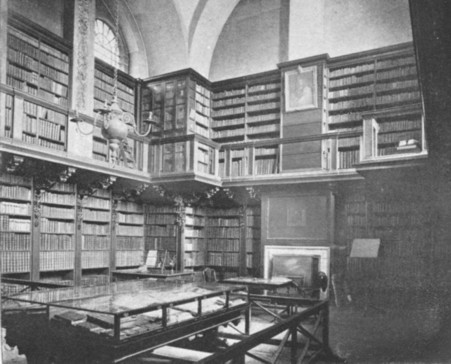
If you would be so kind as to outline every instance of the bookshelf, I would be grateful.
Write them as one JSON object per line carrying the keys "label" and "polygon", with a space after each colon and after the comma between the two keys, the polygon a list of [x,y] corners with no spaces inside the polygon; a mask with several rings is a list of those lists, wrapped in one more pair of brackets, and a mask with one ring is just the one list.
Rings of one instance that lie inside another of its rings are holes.
{"label": "bookshelf", "polygon": [[281,89],[280,74],[269,75],[261,75],[253,76],[245,80],[222,82],[214,85],[214,90],[212,98],[212,108],[211,137],[214,141],[225,143],[241,142],[245,141],[276,138],[280,137],[280,107]]}
{"label": "bookshelf", "polygon": [[14,111],[13,105],[14,99],[13,95],[8,94],[4,94],[5,98],[4,105],[4,133],[3,135],[8,138],[12,138],[13,134],[13,109]]}
{"label": "bookshelf", "polygon": [[210,137],[210,120],[211,98],[208,81],[204,80],[202,76],[191,70],[185,70],[172,74],[163,76],[145,81],[142,86],[141,107],[143,117],[147,116],[149,111],[153,111],[153,116],[156,127],[156,131],[154,134],[164,137],[172,137],[181,136],[189,134],[196,134],[208,138]]}
{"label": "bookshelf", "polygon": [[260,260],[260,247],[261,225],[261,210],[260,206],[247,206],[245,213],[245,234],[246,256],[246,267],[248,271],[254,272],[258,271],[259,264]]}
{"label": "bookshelf", "polygon": [[177,255],[177,227],[176,223],[177,219],[177,212],[175,206],[165,206],[145,205],[145,213],[144,217],[145,221],[145,257],[147,257],[147,252],[150,250],[157,250],[156,268],[161,268],[161,263],[164,259],[165,251],[171,259]]}
{"label": "bookshelf", "polygon": [[[379,126],[376,144],[377,150],[377,156],[387,155],[399,153],[398,147],[402,141],[415,140],[416,152],[423,150],[423,125],[421,112],[399,112],[399,109],[411,107],[416,110],[421,102],[414,52],[411,47],[392,47],[386,50],[371,54],[363,54],[359,57],[350,58],[337,65],[332,62],[329,66],[328,87],[328,120],[327,127],[328,131],[354,131],[361,132],[364,128],[362,121],[366,115],[375,115]],[[360,138],[346,138],[338,140],[338,168],[350,168],[361,159],[360,152],[361,142]],[[377,113],[384,113],[379,119]]]}
{"label": "bookshelf", "polygon": [[[94,87],[94,108],[104,108],[105,102],[111,102],[114,91],[114,71],[112,67],[99,60],[96,60],[95,68]],[[118,70],[117,95],[117,100],[120,107],[123,111],[135,115],[135,91],[134,82],[129,76]]]}
{"label": "bookshelf", "polygon": [[242,229],[240,223],[241,215],[238,208],[230,209],[211,209],[208,214],[206,231],[207,243],[207,254],[206,265],[214,267],[219,267],[225,271],[237,271],[240,266],[240,257],[241,235]]}
{"label": "bookshelf", "polygon": [[197,79],[189,78],[189,105],[188,133],[192,133],[204,136],[209,139],[210,135],[210,127],[211,105],[211,93],[208,87],[196,80]]}
{"label": "bookshelf", "polygon": [[2,274],[13,274],[21,278],[29,279],[31,270],[32,230],[32,219],[31,212],[32,194],[33,192],[31,179],[16,176],[3,173],[0,178],[0,265]]}
{"label": "bookshelf", "polygon": [[39,229],[40,233],[39,262],[40,280],[73,280],[75,253],[75,227],[76,185],[65,183],[57,183],[47,191],[42,191],[39,199],[40,207],[40,220]]}
{"label": "bookshelf", "polygon": [[143,264],[144,244],[144,213],[143,206],[137,203],[130,201],[117,201],[115,210],[116,218],[115,234],[116,244],[116,268],[132,267],[136,267]]}
{"label": "bookshelf", "polygon": [[22,132],[22,140],[30,144],[36,144],[43,147],[62,151],[66,149],[67,129],[67,115],[53,110],[49,108],[24,100],[23,105]]}
{"label": "bookshelf", "polygon": [[109,273],[111,249],[111,193],[107,190],[102,190],[98,189],[93,196],[84,197],[83,201],[82,218],[81,255],[81,267],[82,273],[81,277],[82,285],[88,285],[98,283],[104,283],[108,281]]}
{"label": "bookshelf", "polygon": [[246,89],[244,85],[240,85],[238,86],[231,86],[214,92],[212,98],[211,111],[212,120],[211,124],[212,128],[211,138],[215,141],[220,142],[228,142],[245,141],[245,133]]}
{"label": "bookshelf", "polygon": [[13,88],[21,91],[27,94],[38,97],[54,104],[64,107],[68,107],[69,67],[70,60],[68,52],[60,50],[58,46],[51,45],[40,38],[37,32],[33,36],[15,28],[9,26],[8,30],[7,71],[7,84]]}
{"label": "bookshelf", "polygon": [[206,237],[206,231],[205,227],[206,219],[206,210],[198,207],[185,207],[185,225],[183,234],[184,238],[182,245],[184,268],[193,268],[205,265]]}
{"label": "bookshelf", "polygon": [[254,150],[254,174],[258,175],[271,174],[277,173],[278,169],[278,162],[280,153],[278,144],[273,146],[257,147]]}

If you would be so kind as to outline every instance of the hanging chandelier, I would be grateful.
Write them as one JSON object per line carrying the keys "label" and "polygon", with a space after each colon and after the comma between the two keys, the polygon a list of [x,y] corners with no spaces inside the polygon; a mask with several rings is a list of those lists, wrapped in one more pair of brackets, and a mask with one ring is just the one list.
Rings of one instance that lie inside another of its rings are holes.
{"label": "hanging chandelier", "polygon": [[[113,89],[112,101],[105,101],[104,107],[95,109],[94,108],[95,116],[93,127],[89,132],[84,132],[79,125],[84,120],[79,117],[78,111],[75,111],[75,116],[69,120],[77,123],[77,128],[80,133],[88,136],[94,132],[95,126],[99,117],[101,118],[101,134],[108,142],[110,152],[109,155],[109,160],[114,167],[122,157],[134,165],[134,159],[131,153],[131,149],[128,143],[128,136],[130,132],[141,137],[145,137],[149,135],[152,129],[153,120],[152,119],[153,113],[149,112],[148,117],[144,122],[148,124],[147,130],[143,133],[139,132],[133,115],[121,109],[118,103],[118,62],[112,62],[114,66]],[[116,0],[115,23],[114,35],[119,41],[119,0]]]}

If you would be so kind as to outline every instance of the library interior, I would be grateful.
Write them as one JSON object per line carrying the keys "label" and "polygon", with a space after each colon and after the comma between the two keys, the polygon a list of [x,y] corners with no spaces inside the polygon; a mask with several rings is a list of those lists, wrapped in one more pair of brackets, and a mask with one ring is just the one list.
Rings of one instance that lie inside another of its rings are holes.
{"label": "library interior", "polygon": [[451,10],[447,0],[0,0],[0,202],[1,362],[6,364],[151,363],[450,363],[451,351],[447,346],[451,336],[451,244],[451,130],[448,116],[451,112]]}

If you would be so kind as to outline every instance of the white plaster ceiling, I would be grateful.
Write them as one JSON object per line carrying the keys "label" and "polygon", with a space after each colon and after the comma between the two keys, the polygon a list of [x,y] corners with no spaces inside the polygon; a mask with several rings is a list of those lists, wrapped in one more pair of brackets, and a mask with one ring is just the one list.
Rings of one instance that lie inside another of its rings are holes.
{"label": "white plaster ceiling", "polygon": [[129,14],[126,18],[130,24],[136,24],[137,36],[142,39],[147,61],[148,71],[146,75],[142,68],[143,77],[161,74],[185,68],[192,68],[207,77],[209,73],[211,60],[216,43],[226,22],[239,0],[125,0]]}

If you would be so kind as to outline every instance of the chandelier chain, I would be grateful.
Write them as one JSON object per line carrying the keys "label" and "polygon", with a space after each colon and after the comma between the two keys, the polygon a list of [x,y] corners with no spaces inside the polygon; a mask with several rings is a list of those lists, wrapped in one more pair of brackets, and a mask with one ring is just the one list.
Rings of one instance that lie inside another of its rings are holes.
{"label": "chandelier chain", "polygon": [[[119,48],[119,0],[115,0],[115,35],[117,42]],[[119,65],[115,63],[114,68],[114,73],[113,94],[113,98],[115,99],[117,98],[118,78],[118,67]]]}

